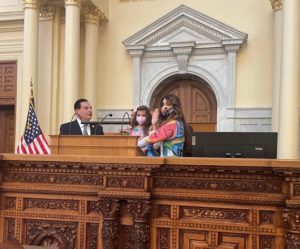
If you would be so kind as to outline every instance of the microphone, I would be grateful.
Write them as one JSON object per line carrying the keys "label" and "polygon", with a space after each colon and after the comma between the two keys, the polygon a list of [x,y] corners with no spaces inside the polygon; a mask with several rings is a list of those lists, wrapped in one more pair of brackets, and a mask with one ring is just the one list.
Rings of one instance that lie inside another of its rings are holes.
{"label": "microphone", "polygon": [[107,117],[111,117],[114,115],[110,113],[106,115],[104,115],[106,116],[99,121],[83,121],[80,123],[87,125],[98,125],[102,123]]}
{"label": "microphone", "polygon": [[110,113],[106,115],[105,114],[104,118],[101,118],[103,119],[99,122],[101,123],[108,117],[112,117],[114,115]]}
{"label": "microphone", "polygon": [[[130,116],[128,112],[125,112],[123,115],[122,120],[121,128],[120,132],[122,136],[123,135],[123,126],[125,117],[127,114],[129,125],[130,123]],[[126,134],[127,133],[128,136],[128,132],[124,132]]]}

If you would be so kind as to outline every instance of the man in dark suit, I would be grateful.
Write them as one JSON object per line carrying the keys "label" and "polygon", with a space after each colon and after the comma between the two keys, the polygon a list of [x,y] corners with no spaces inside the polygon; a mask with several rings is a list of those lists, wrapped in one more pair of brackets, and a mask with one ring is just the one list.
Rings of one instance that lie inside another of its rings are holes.
{"label": "man in dark suit", "polygon": [[60,126],[60,135],[104,135],[102,127],[100,124],[96,125],[82,124],[82,122],[87,122],[91,120],[92,116],[92,107],[88,101],[87,99],[78,99],[74,104],[74,109],[76,117],[76,120],[75,120],[71,122],[65,123]]}

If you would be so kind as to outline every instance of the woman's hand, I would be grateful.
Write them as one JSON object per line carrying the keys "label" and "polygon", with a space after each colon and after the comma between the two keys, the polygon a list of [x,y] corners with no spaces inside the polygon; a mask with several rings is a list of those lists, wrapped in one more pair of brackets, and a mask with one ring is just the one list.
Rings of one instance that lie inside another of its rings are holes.
{"label": "woman's hand", "polygon": [[157,127],[157,124],[159,119],[160,113],[159,109],[156,108],[152,115],[152,127],[154,131]]}

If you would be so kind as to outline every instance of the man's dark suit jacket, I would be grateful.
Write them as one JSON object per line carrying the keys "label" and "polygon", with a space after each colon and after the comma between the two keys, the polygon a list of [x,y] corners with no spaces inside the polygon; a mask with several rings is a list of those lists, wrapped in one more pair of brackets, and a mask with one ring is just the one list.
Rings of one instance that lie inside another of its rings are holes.
{"label": "man's dark suit jacket", "polygon": [[[74,120],[74,121],[62,124],[60,127],[60,135],[83,135],[82,132],[82,131],[77,120]],[[104,135],[102,126],[101,125],[97,125],[95,126],[91,125],[90,127],[91,131],[91,135]]]}

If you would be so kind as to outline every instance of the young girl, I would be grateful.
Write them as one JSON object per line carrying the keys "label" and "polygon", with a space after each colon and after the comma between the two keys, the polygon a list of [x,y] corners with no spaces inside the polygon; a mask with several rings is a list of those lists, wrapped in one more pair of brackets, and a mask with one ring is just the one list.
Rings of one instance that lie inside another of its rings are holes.
{"label": "young girl", "polygon": [[131,129],[130,135],[137,136],[141,137],[140,138],[140,139],[148,135],[149,129],[149,128],[151,125],[151,115],[148,107],[144,106],[139,106],[133,114],[131,120],[131,124],[130,124],[132,128]]}
{"label": "young girl", "polygon": [[183,115],[181,108],[181,104],[179,98],[174,95],[166,95],[161,101],[160,106],[160,110],[158,109],[155,110],[152,116],[152,127],[153,131],[146,137],[145,137],[138,142],[138,146],[142,148],[148,145],[161,142],[160,151],[160,156],[176,156],[180,157],[183,156],[184,145],[185,139],[184,131],[185,123]]}

